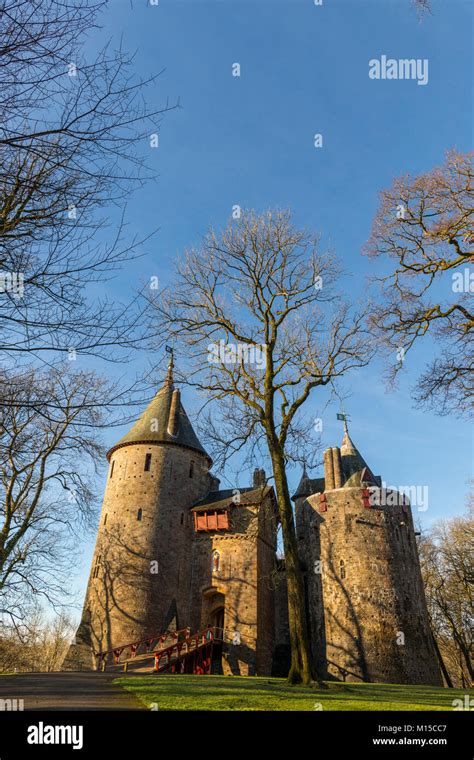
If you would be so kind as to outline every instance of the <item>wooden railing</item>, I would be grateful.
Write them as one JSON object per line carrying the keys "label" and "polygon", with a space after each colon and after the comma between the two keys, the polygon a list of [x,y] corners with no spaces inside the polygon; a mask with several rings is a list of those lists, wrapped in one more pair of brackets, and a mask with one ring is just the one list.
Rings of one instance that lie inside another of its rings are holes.
{"label": "wooden railing", "polygon": [[[123,652],[127,653],[128,650],[129,657],[125,659],[134,659],[137,655],[142,654],[153,656],[156,646],[162,645],[170,638],[175,639],[175,641],[188,639],[191,631],[190,626],[176,631],[169,631],[142,639],[133,641],[117,647],[95,653],[95,656],[98,670],[105,670],[107,661],[110,655],[113,655],[115,664],[120,664],[120,658]],[[145,646],[145,652],[140,652],[141,646]],[[167,647],[161,647],[162,650]]]}
{"label": "wooden railing", "polygon": [[179,672],[208,673],[211,667],[213,644],[223,640],[223,629],[209,626],[203,630],[154,653],[155,662],[153,672],[157,673],[168,670],[174,673]]}

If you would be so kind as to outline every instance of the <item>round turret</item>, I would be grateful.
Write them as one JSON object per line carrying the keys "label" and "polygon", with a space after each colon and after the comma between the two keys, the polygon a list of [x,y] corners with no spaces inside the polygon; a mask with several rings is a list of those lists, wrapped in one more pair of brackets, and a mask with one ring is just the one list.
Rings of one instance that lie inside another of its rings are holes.
{"label": "round turret", "polygon": [[209,471],[211,460],[201,445],[181,404],[179,391],[174,389],[171,363],[165,384],[131,429],[108,453],[109,468],[98,533],[82,618],[76,637],[77,644],[71,648],[64,667],[73,666],[79,659],[83,665],[90,655],[91,648],[96,652],[107,650],[163,632],[168,629],[187,625],[189,600],[186,595],[188,588],[189,556],[192,538],[192,525],[189,505],[205,496],[212,486]]}

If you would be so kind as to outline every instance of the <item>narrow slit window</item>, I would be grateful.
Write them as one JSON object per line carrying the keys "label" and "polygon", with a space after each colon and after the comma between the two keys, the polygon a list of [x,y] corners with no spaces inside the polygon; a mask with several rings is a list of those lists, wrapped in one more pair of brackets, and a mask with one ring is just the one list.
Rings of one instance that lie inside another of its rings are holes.
{"label": "narrow slit window", "polygon": [[144,471],[150,471],[151,461],[152,456],[151,453],[147,453],[145,456],[145,460]]}
{"label": "narrow slit window", "polygon": [[192,462],[190,463],[189,472],[189,477],[191,478],[193,477],[194,469],[194,462]]}
{"label": "narrow slit window", "polygon": [[97,558],[94,568],[93,574],[93,578],[97,578],[99,573],[100,567],[101,556],[99,555]]}
{"label": "narrow slit window", "polygon": [[110,474],[110,478],[112,478],[114,470],[115,461],[113,460],[111,464]]}
{"label": "narrow slit window", "polygon": [[181,514],[181,518],[180,522],[182,526],[184,523],[184,512],[182,512]]}
{"label": "narrow slit window", "polygon": [[107,522],[107,512],[104,516],[103,525],[105,526]]}
{"label": "narrow slit window", "polygon": [[139,508],[137,512],[137,521],[141,521],[142,519],[142,508]]}
{"label": "narrow slit window", "polygon": [[344,579],[346,575],[345,564],[344,560],[342,559],[341,559],[339,564],[340,566],[340,578],[343,579]]}

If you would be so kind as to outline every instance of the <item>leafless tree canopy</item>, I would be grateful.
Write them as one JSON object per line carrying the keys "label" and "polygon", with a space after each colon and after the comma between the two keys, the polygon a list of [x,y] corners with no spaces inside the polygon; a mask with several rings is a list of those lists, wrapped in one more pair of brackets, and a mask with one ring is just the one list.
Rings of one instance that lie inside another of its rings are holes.
{"label": "leafless tree canopy", "polygon": [[471,687],[474,680],[474,672],[472,659],[474,620],[474,598],[473,594],[474,574],[474,530],[472,506],[465,515],[440,521],[422,537],[420,544],[420,555],[428,605],[432,627],[448,673],[451,681],[463,687]]}
{"label": "leafless tree canopy", "polygon": [[106,385],[91,373],[73,373],[61,367],[49,372],[34,371],[18,376],[3,371],[0,375],[0,393],[10,398],[11,403],[2,406],[0,412],[0,615],[21,624],[32,601],[42,597],[54,605],[63,600],[74,565],[78,531],[90,526],[96,504],[92,481],[104,453],[94,428],[101,423],[97,400],[99,394],[108,395]]}
{"label": "leafless tree canopy", "polygon": [[[230,422],[235,434],[243,428],[246,440],[271,411],[277,430],[279,445],[288,448],[288,457],[301,460],[301,448],[290,445],[297,414],[315,387],[329,385],[350,370],[366,363],[370,355],[370,347],[362,325],[362,313],[355,313],[335,287],[341,271],[333,255],[321,250],[318,239],[292,226],[289,212],[268,212],[260,216],[250,212],[230,224],[220,236],[212,230],[206,237],[201,248],[189,251],[178,265],[176,281],[154,306],[157,311],[156,328],[168,340],[182,346],[185,357],[193,369],[187,376],[187,382],[198,386],[207,397],[221,401],[231,399]],[[271,381],[271,409],[267,408],[267,389],[265,383]],[[225,361],[219,360],[220,341],[227,347]],[[263,350],[263,360],[259,362],[258,348]]]}
{"label": "leafless tree canopy", "polygon": [[371,324],[374,335],[391,353],[391,379],[403,366],[404,359],[418,341],[425,336],[431,336],[437,345],[438,354],[422,374],[415,392],[416,400],[443,413],[450,411],[465,412],[472,408],[474,346],[473,342],[472,273],[468,266],[473,256],[473,217],[472,154],[465,155],[450,151],[444,165],[418,177],[402,177],[395,180],[390,188],[381,192],[381,201],[366,249],[370,257],[384,258],[390,273],[379,279],[380,297],[372,315]]}
{"label": "leafless tree canopy", "polygon": [[[7,277],[0,298],[0,356],[41,356],[52,349],[58,355],[73,347],[81,353],[108,356],[116,347],[131,348],[143,337],[137,303],[121,304],[90,296],[94,283],[109,279],[124,261],[138,255],[143,239],[129,238],[123,222],[125,200],[133,188],[151,178],[145,164],[151,134],[156,132],[166,103],[160,111],[147,108],[144,96],[156,85],[159,71],[143,82],[133,72],[133,57],[110,43],[93,59],[85,59],[82,50],[86,33],[92,29],[105,2],[57,0],[0,0],[0,272]],[[99,232],[106,227],[105,209],[114,208],[120,223],[108,230],[108,241],[101,241]],[[22,277],[22,293],[11,285],[11,277]]]}
{"label": "leafless tree canopy", "polygon": [[431,5],[430,0],[411,0],[416,9],[420,20],[424,18],[426,15],[431,13]]}
{"label": "leafless tree canopy", "polygon": [[[133,56],[111,41],[95,54],[90,43],[91,30],[96,38],[104,0],[0,0],[0,599],[0,615],[19,625],[36,599],[43,597],[53,606],[63,599],[78,543],[76,530],[90,520],[95,505],[91,479],[103,453],[97,438],[97,428],[113,422],[110,411],[131,399],[128,389],[104,382],[94,372],[74,371],[80,362],[64,362],[65,354],[80,360],[85,355],[124,361],[146,336],[138,297],[125,304],[100,296],[101,288],[126,261],[139,255],[146,235],[140,240],[126,233],[125,206],[130,192],[152,178],[146,164],[152,134],[156,133],[167,104],[156,110],[147,106],[147,94],[157,90],[159,70],[143,81],[135,73]],[[111,212],[118,223],[106,225]]]}
{"label": "leafless tree canopy", "polygon": [[165,341],[174,343],[185,354],[189,370],[186,381],[202,390],[213,404],[210,408],[212,442],[225,462],[227,454],[244,448],[256,440],[271,460],[282,531],[287,575],[292,662],[289,677],[290,682],[309,682],[315,673],[309,649],[302,577],[286,469],[289,459],[302,459],[302,444],[312,447],[307,437],[312,424],[301,413],[314,388],[328,385],[352,369],[366,364],[370,357],[370,348],[363,329],[363,313],[355,313],[336,290],[339,268],[333,256],[321,250],[318,239],[292,226],[290,213],[285,211],[269,212],[259,215],[250,211],[234,221],[220,234],[210,231],[199,249],[189,251],[179,266],[172,286],[154,305],[157,329]]}
{"label": "leafless tree canopy", "polygon": [[59,614],[56,619],[48,621],[42,611],[38,608],[25,620],[20,628],[10,625],[4,626],[0,621],[0,673],[31,672],[53,672],[59,670],[74,632],[72,624],[68,616],[64,613]]}

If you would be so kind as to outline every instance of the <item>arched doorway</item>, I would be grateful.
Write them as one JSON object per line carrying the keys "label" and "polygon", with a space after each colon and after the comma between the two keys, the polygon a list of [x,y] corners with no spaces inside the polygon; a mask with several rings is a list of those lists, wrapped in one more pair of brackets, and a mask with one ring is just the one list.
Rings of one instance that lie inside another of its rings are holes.
{"label": "arched doorway", "polygon": [[213,586],[203,590],[202,595],[201,626],[203,629],[209,625],[217,628],[224,629],[225,623],[225,594],[218,588]]}
{"label": "arched doorway", "polygon": [[203,590],[202,595],[201,622],[201,628],[204,629],[209,625],[215,629],[215,634],[216,640],[213,645],[213,649],[211,669],[211,673],[218,674],[222,674],[222,640],[224,636],[225,618],[225,595],[223,590],[213,586]]}
{"label": "arched doorway", "polygon": [[211,624],[216,630],[216,638],[222,638],[223,634],[225,619],[225,606],[220,606],[215,608],[212,612],[211,618]]}

